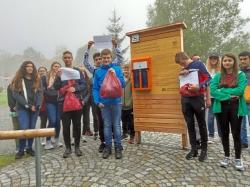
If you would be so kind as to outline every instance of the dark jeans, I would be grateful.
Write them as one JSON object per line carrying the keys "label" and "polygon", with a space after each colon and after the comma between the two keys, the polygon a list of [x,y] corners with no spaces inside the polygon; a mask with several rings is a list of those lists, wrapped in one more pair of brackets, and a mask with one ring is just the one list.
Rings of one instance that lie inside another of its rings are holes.
{"label": "dark jeans", "polygon": [[134,137],[135,133],[134,128],[133,110],[134,109],[130,109],[128,110],[122,110],[122,114],[121,117],[122,121],[122,125],[123,133],[126,133],[126,135],[129,131],[130,136],[133,137]]}
{"label": "dark jeans", "polygon": [[98,119],[99,131],[99,135],[101,143],[104,143],[105,142],[104,135],[104,123],[102,115],[101,110],[97,105],[96,108],[96,112]]}
{"label": "dark jeans", "polygon": [[99,124],[97,113],[96,109],[97,111],[97,107],[94,102],[93,97],[94,96],[90,96],[90,103],[92,111],[93,121],[94,131],[96,134],[99,130],[99,125],[98,122]]}
{"label": "dark jeans", "polygon": [[48,119],[47,114],[44,110],[44,112],[40,112],[39,114],[40,118],[40,128],[46,128],[47,126],[47,121]]}
{"label": "dark jeans", "polygon": [[82,121],[83,125],[82,134],[85,134],[86,132],[86,131],[90,130],[90,103],[89,101],[85,103],[84,104],[82,111]]}
{"label": "dark jeans", "polygon": [[79,147],[80,143],[81,131],[81,120],[82,110],[79,110],[77,111],[64,112],[63,111],[61,119],[62,118],[63,131],[63,135],[66,148],[71,148],[71,143],[70,132],[71,120],[73,124],[73,135],[74,139],[75,147]]}
{"label": "dark jeans", "polygon": [[238,116],[238,110],[239,102],[238,100],[234,101],[226,100],[228,101],[225,101],[221,102],[221,108],[222,112],[217,114],[217,115],[219,122],[221,133],[221,138],[224,151],[226,157],[230,157],[230,150],[229,135],[230,131],[229,127],[230,125],[234,143],[235,155],[236,160],[241,158],[241,141],[240,136],[241,126],[242,116]]}
{"label": "dark jeans", "polygon": [[207,130],[205,118],[205,106],[204,97],[202,96],[197,96],[193,97],[183,97],[181,98],[182,110],[185,120],[186,121],[189,135],[189,140],[191,145],[191,149],[196,150],[197,150],[196,138],[195,123],[194,116],[196,117],[199,129],[201,141],[201,149],[203,150],[207,150],[207,141],[208,139]]}

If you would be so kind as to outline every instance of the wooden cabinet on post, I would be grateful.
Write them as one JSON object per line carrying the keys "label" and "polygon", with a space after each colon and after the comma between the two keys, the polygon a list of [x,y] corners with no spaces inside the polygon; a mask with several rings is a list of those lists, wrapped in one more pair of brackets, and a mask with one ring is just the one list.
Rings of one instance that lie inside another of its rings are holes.
{"label": "wooden cabinet on post", "polygon": [[173,24],[140,30],[127,33],[130,38],[131,50],[131,68],[133,88],[133,101],[134,121],[137,143],[141,143],[141,131],[160,132],[173,133],[182,134],[182,146],[184,149],[187,145],[187,131],[181,109],[181,98],[179,92],[179,85],[178,76],[180,69],[179,65],[175,63],[175,54],[178,52],[183,51],[183,31],[186,27],[185,23],[175,23]]}

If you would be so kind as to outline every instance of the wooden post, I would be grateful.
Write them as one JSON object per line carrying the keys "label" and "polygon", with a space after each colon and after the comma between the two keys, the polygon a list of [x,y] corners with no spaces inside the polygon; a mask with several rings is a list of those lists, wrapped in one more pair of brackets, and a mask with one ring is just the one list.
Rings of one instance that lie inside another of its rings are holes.
{"label": "wooden post", "polygon": [[47,128],[45,129],[38,129],[24,130],[6,131],[0,131],[0,140],[13,139],[26,139],[38,137],[50,137],[55,136],[55,129],[53,128]]}
{"label": "wooden post", "polygon": [[188,145],[187,138],[187,134],[182,134],[182,148],[185,149],[186,149]]}
{"label": "wooden post", "polygon": [[136,131],[135,134],[135,139],[137,144],[141,144],[141,132],[140,131]]}

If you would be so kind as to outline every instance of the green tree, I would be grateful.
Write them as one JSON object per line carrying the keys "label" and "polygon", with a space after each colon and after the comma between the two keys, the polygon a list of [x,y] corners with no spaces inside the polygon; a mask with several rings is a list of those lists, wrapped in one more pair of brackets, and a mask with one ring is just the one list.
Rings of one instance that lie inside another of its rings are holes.
{"label": "green tree", "polygon": [[40,52],[31,47],[28,47],[28,48],[24,50],[23,55],[23,60],[31,60],[37,67],[38,68],[40,66],[44,66],[46,61],[46,59],[44,55]]}
{"label": "green tree", "polygon": [[[112,17],[110,19],[109,17],[109,22],[110,22],[108,26],[106,27],[108,31],[108,34],[112,35],[113,37],[117,39],[118,43],[118,46],[121,47],[122,42],[125,40],[126,36],[127,35],[123,34],[123,26],[125,25],[121,24],[121,17],[117,16],[116,10],[114,9],[112,13]],[[121,50],[121,51],[123,55],[126,54],[127,51],[129,47],[125,47],[125,48]]]}
{"label": "green tree", "polygon": [[249,49],[250,45],[249,42],[250,34],[244,32],[243,28],[249,20],[249,18],[242,18],[240,15],[240,3],[244,1],[242,0],[188,0],[170,1],[168,0],[156,0],[154,4],[148,7],[148,16],[147,25],[151,27],[174,22],[184,21],[188,27],[184,32],[184,49],[191,55],[195,53],[205,57],[210,51],[216,51],[220,53],[229,52],[239,53],[239,51]]}

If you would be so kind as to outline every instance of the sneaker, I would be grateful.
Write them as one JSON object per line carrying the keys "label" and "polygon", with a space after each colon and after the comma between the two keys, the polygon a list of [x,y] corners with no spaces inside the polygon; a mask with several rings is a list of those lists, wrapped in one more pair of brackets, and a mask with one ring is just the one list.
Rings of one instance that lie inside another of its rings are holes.
{"label": "sneaker", "polygon": [[101,143],[98,150],[100,154],[101,153],[102,153],[105,147],[105,144],[103,143]]}
{"label": "sneaker", "polygon": [[77,157],[82,156],[82,151],[78,148],[80,147],[76,148],[75,147],[75,152],[76,156],[79,156]]}
{"label": "sneaker", "polygon": [[235,159],[235,166],[236,170],[241,171],[245,170],[244,169],[243,163],[241,159]]}
{"label": "sneaker", "polygon": [[70,148],[66,148],[65,152],[63,154],[63,158],[68,158],[72,152]]}
{"label": "sneaker", "polygon": [[60,142],[59,138],[55,138],[55,141],[54,146],[57,147],[62,147],[63,145],[64,144]]}
{"label": "sneaker", "polygon": [[24,155],[24,151],[18,151],[15,155],[15,159],[21,159]]}
{"label": "sneaker", "polygon": [[82,135],[81,140],[82,138],[82,142],[86,143],[87,141],[84,135],[83,137]]}
{"label": "sneaker", "polygon": [[93,132],[91,130],[87,130],[84,135],[89,136],[93,136]]}
{"label": "sneaker", "polygon": [[196,144],[197,149],[201,149],[201,143],[199,139],[198,141],[197,139]]}
{"label": "sneaker", "polygon": [[208,144],[212,144],[215,143],[214,138],[215,137],[209,137],[208,140]]}
{"label": "sneaker", "polygon": [[54,144],[56,143],[56,139],[59,139],[57,138],[52,137],[51,139],[51,143]]}
{"label": "sneaker", "polygon": [[207,158],[207,150],[202,150],[200,154],[198,159],[200,162],[204,162]]}
{"label": "sneaker", "polygon": [[103,150],[103,156],[102,154],[103,159],[107,159],[111,154],[111,148],[106,146],[105,147]]}
{"label": "sneaker", "polygon": [[192,150],[186,155],[186,159],[189,160],[193,159],[193,158],[198,156],[198,151],[196,150]]}
{"label": "sneaker", "polygon": [[46,145],[46,139],[45,138],[41,138],[41,145],[44,146]]}
{"label": "sneaker", "polygon": [[54,148],[54,147],[51,142],[52,141],[47,141],[45,146],[44,147],[45,150],[49,150]]}
{"label": "sneaker", "polygon": [[134,138],[130,138],[128,141],[129,144],[134,144]]}
{"label": "sneaker", "polygon": [[128,137],[129,136],[125,133],[124,133],[121,138],[123,141],[123,139],[127,139]]}
{"label": "sneaker", "polygon": [[122,149],[120,148],[115,148],[115,158],[117,159],[121,159],[122,157]]}
{"label": "sneaker", "polygon": [[242,149],[247,148],[248,148],[248,144],[241,144],[241,148],[244,148]]}
{"label": "sneaker", "polygon": [[30,155],[31,156],[35,156],[35,151],[31,148],[27,148],[26,150],[26,154]]}
{"label": "sneaker", "polygon": [[224,160],[223,159],[220,163],[220,166],[225,168],[228,167],[228,166],[230,162],[230,161],[229,157],[225,157]]}

